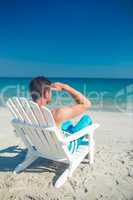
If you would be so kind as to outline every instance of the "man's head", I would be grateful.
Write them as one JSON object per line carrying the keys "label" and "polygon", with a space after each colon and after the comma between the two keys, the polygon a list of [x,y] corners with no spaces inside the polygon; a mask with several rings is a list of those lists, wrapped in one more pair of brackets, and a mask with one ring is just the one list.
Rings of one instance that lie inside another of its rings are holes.
{"label": "man's head", "polygon": [[51,100],[51,91],[50,87],[51,85],[51,81],[46,78],[42,76],[38,77],[37,77],[31,80],[29,87],[30,93],[31,96],[33,101],[38,102],[40,100],[46,102],[44,103],[49,103]]}

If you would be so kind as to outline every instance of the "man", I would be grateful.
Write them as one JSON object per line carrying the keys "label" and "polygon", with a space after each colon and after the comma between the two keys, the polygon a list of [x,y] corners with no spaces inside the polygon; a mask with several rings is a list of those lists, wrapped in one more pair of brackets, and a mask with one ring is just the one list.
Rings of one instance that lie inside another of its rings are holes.
{"label": "man", "polygon": [[[50,103],[52,97],[51,92],[52,88],[58,91],[65,91],[69,93],[74,99],[75,100],[75,104],[70,106],[67,105],[61,108],[55,108],[51,110],[52,114],[57,126],[62,128],[61,129],[64,131],[66,131],[72,134],[78,131],[92,123],[91,119],[88,115],[84,115],[76,125],[74,127],[70,120],[74,117],[75,117],[83,113],[88,109],[91,107],[91,102],[82,94],[70,86],[66,84],[60,83],[51,83],[51,81],[46,78],[42,76],[38,77],[37,77],[32,80],[31,80],[29,88],[31,96],[34,102],[35,102],[40,106],[38,107],[45,106],[49,103]],[[69,147],[68,147],[71,152],[72,152],[82,143],[83,145],[83,142],[84,136],[76,141],[70,143]],[[62,122],[67,121],[64,123]]]}
{"label": "man", "polygon": [[63,121],[69,120],[83,113],[88,109],[91,107],[91,102],[82,94],[70,86],[66,84],[60,83],[51,83],[51,81],[44,77],[36,77],[38,78],[34,78],[30,83],[30,91],[33,101],[35,101],[40,107],[43,106],[48,105],[46,104],[50,103],[52,97],[51,94],[51,90],[52,88],[58,90],[56,91],[61,91],[63,90],[68,92],[74,99],[76,103],[74,105],[70,106],[65,106],[62,108],[58,108],[51,110],[53,116],[57,126],[59,127]]}

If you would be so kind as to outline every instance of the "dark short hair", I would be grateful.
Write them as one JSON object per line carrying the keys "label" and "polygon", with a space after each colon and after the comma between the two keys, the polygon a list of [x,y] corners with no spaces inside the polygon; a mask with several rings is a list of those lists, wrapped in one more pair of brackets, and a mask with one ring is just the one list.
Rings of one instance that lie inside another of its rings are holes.
{"label": "dark short hair", "polygon": [[46,78],[42,76],[38,76],[40,77],[37,77],[31,80],[30,85],[29,83],[29,88],[30,94],[32,98],[32,100],[36,102],[37,100],[41,98],[44,94],[44,92],[49,91],[50,91],[50,87],[49,86],[51,85],[51,81]]}

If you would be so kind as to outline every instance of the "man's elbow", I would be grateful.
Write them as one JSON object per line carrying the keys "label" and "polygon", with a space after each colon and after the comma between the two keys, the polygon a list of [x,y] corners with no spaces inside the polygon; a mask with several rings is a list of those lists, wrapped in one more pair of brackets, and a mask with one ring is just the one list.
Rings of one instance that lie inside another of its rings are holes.
{"label": "man's elbow", "polygon": [[90,101],[87,101],[85,104],[85,108],[87,109],[91,108],[92,104]]}

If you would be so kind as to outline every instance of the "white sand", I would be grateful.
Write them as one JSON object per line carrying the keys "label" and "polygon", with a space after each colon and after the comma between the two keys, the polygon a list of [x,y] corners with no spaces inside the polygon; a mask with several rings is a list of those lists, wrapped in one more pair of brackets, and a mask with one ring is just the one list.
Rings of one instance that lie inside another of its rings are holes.
{"label": "white sand", "polygon": [[24,172],[18,175],[13,174],[13,168],[24,158],[23,146],[19,138],[16,138],[13,132],[13,129],[10,123],[11,117],[10,113],[6,109],[2,108],[0,110],[0,150],[0,200],[40,200],[55,199],[69,200],[73,199],[82,200],[133,200],[133,117],[125,115],[121,113],[101,112],[88,112],[93,119],[93,120],[101,124],[101,126],[96,132],[95,138],[96,140],[96,148],[95,163],[92,170],[87,163],[82,163],[74,173],[72,178],[66,182],[62,188],[56,190],[53,186],[53,183],[58,176],[60,169],[64,169],[65,166],[60,164],[42,159],[38,159],[35,163]]}

